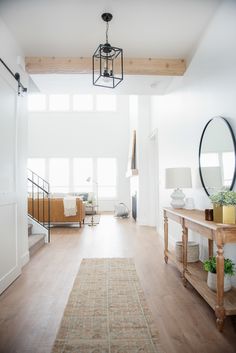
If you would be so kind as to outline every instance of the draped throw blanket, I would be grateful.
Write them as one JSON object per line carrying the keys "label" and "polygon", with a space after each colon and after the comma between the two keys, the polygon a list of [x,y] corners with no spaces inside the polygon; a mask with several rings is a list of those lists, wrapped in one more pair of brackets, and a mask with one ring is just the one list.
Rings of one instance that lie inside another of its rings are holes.
{"label": "draped throw blanket", "polygon": [[63,199],[64,209],[64,215],[67,217],[71,216],[75,216],[77,212],[76,199],[75,197],[66,197]]}

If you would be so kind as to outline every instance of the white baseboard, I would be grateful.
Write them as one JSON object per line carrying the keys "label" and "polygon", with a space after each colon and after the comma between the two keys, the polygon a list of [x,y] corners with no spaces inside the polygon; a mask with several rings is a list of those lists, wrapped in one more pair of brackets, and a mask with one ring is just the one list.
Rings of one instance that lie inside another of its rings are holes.
{"label": "white baseboard", "polygon": [[0,294],[7,288],[9,287],[16,278],[20,276],[21,272],[21,268],[20,270],[19,266],[16,266],[13,268],[6,274],[1,278],[0,279]]}
{"label": "white baseboard", "polygon": [[29,251],[26,252],[26,253],[21,256],[21,266],[24,267],[29,261]]}

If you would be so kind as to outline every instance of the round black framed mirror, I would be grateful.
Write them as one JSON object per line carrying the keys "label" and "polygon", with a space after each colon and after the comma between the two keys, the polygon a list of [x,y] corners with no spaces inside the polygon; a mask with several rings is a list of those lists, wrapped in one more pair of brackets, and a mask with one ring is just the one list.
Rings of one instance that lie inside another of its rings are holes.
{"label": "round black framed mirror", "polygon": [[218,116],[209,120],[205,127],[201,136],[199,150],[199,170],[201,182],[204,189],[208,196],[216,193],[225,188],[232,190],[235,181],[236,173],[236,144],[233,131],[229,123],[225,118]]}

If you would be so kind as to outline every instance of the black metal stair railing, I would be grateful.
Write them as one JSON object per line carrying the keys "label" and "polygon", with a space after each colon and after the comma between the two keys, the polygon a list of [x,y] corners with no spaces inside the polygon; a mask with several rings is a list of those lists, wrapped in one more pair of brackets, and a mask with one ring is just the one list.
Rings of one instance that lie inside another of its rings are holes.
{"label": "black metal stair railing", "polygon": [[50,242],[50,186],[48,182],[32,171],[32,170],[28,169],[28,178],[27,176],[28,184],[28,216],[45,228],[47,229],[48,233],[48,242]]}

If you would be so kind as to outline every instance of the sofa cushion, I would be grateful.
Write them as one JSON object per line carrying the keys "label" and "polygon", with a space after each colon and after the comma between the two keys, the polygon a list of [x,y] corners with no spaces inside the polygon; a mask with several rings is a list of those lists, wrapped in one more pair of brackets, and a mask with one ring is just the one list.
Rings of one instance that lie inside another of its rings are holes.
{"label": "sofa cushion", "polygon": [[88,201],[88,193],[84,192],[86,193],[78,193],[78,195],[82,200],[83,201]]}
{"label": "sofa cushion", "polygon": [[[63,198],[51,198],[50,201],[50,220],[52,223],[57,222],[80,222],[84,220],[85,214],[85,207],[83,203],[80,198],[76,198],[76,202],[77,212],[75,216],[70,216],[66,217],[64,214],[64,209]],[[48,221],[48,199],[36,199],[32,200],[32,198],[28,198],[28,213],[40,221]],[[43,206],[44,203],[44,208]]]}

